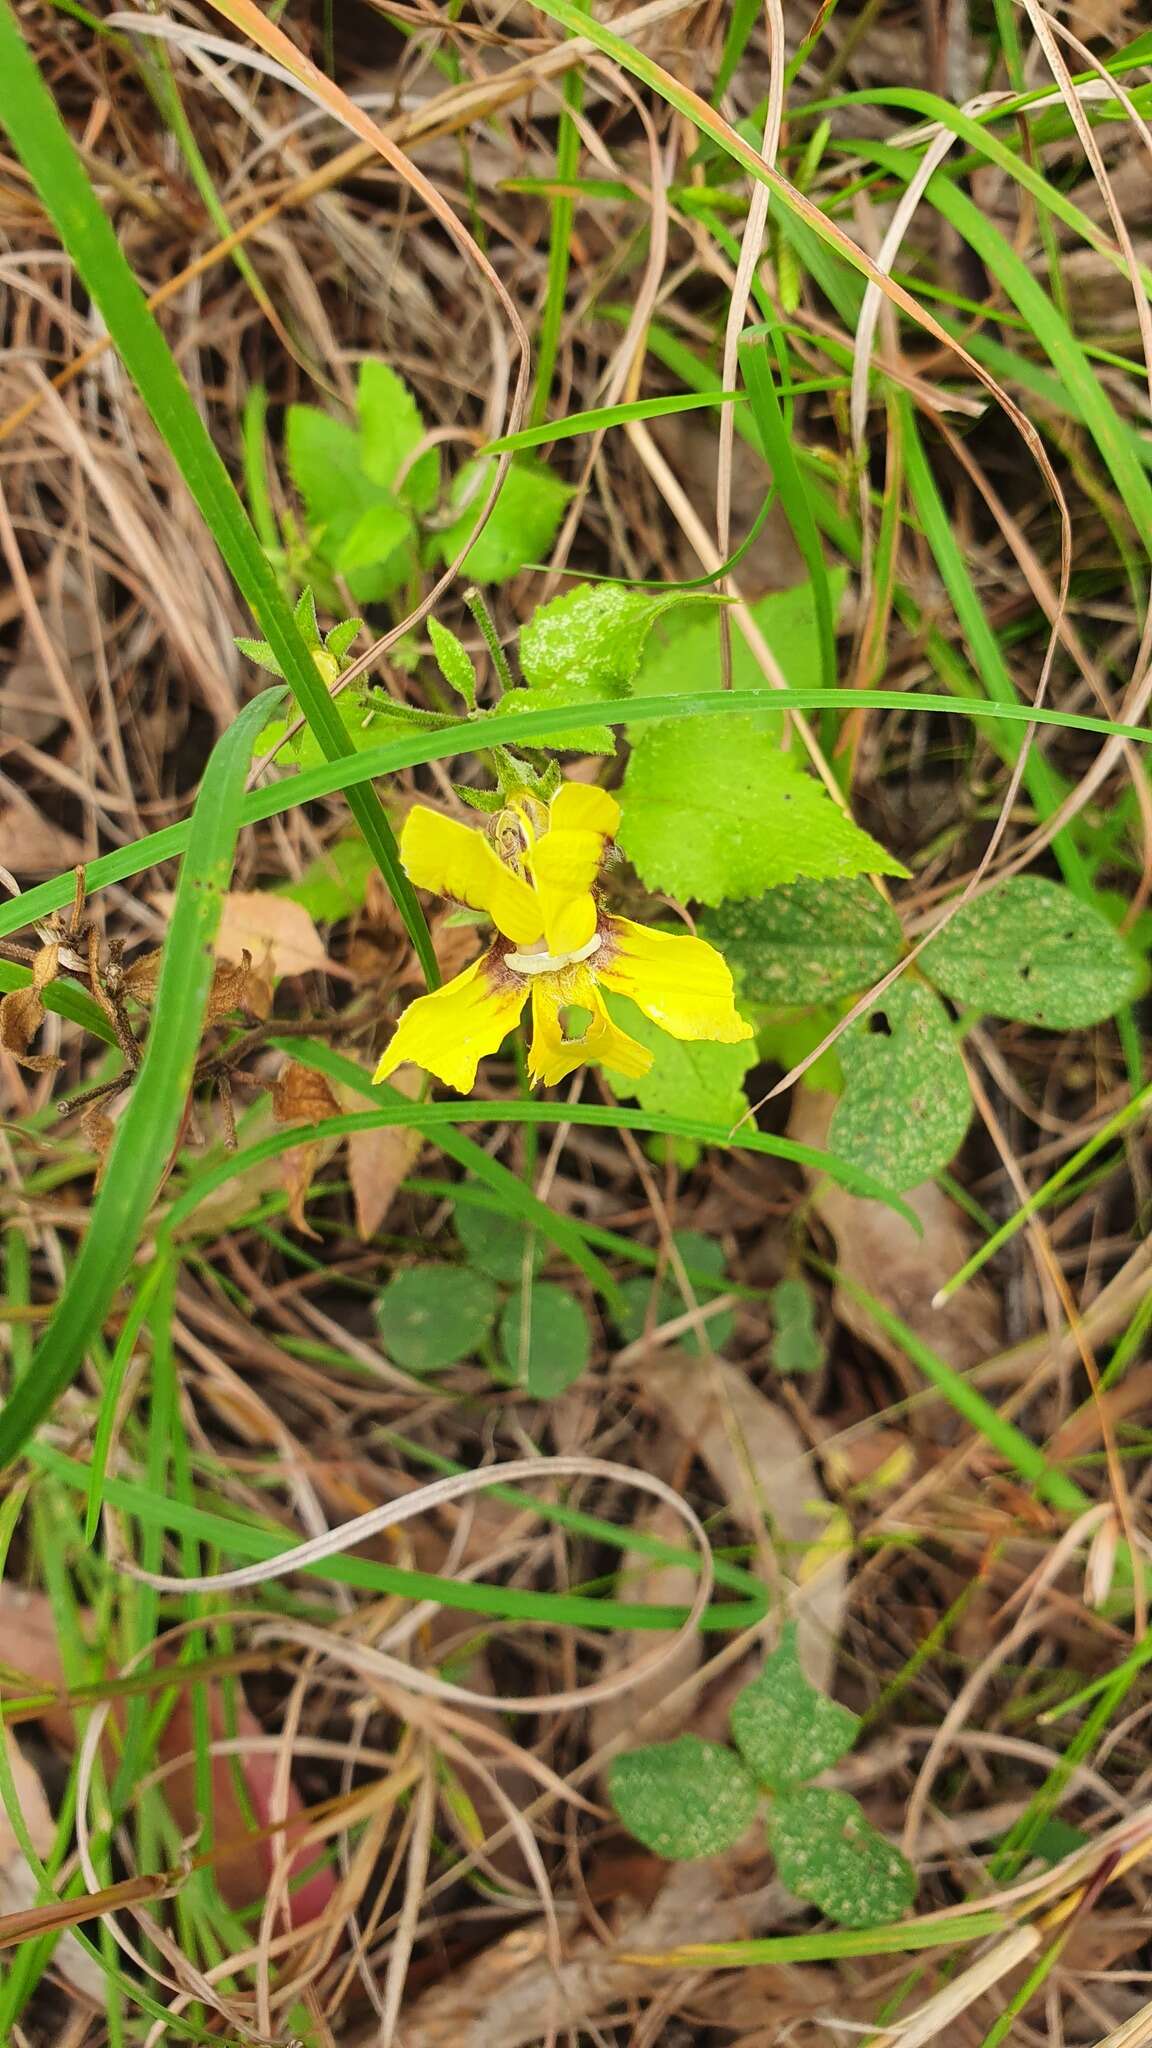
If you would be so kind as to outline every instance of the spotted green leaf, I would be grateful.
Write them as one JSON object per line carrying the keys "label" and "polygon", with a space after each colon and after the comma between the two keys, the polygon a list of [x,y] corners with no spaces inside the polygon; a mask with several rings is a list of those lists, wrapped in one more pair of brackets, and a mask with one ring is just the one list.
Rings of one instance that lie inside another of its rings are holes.
{"label": "spotted green leaf", "polygon": [[404,1269],[395,1275],[378,1298],[375,1312],[384,1348],[397,1364],[417,1374],[446,1368],[474,1354],[492,1326],[498,1306],[498,1292],[490,1280],[473,1270],[427,1263]]}
{"label": "spotted green leaf", "polygon": [[882,976],[901,954],[901,925],[894,911],[868,880],[860,876],[839,880],[803,880],[771,890],[757,899],[727,902],[702,919],[702,932],[726,955],[743,992],[752,1001],[778,1005],[819,1005],[841,996],[859,993]]}
{"label": "spotted green leaf", "polygon": [[830,1918],[846,1926],[871,1926],[897,1919],[912,1904],[916,1891],[916,1875],[903,1855],[874,1828],[849,1792],[805,1785],[787,1790],[773,1798],[765,1820],[780,1879],[792,1893],[813,1903]]}
{"label": "spotted green leaf", "polygon": [[739,1758],[729,1749],[688,1734],[676,1740],[627,1752],[612,1761],[607,1788],[614,1808],[627,1829],[656,1854],[672,1861],[713,1856],[737,1842],[754,1820],[759,1800],[758,1788]]}
{"label": "spotted green leaf", "polygon": [[995,1015],[1058,1030],[1082,1028],[1105,1020],[1136,992],[1140,977],[1138,960],[1101,911],[1058,884],[1040,877],[1022,876],[1006,879],[994,891],[961,908],[921,956],[924,973],[953,1000]]}
{"label": "spotted green leaf", "polygon": [[843,1035],[838,1044],[846,1084],[829,1126],[829,1151],[898,1191],[911,1187],[945,1168],[963,1140],[972,1111],[966,1074],[946,1011],[932,991],[904,976],[880,998]]}
{"label": "spotted green leaf", "polygon": [[760,1674],[738,1695],[731,1708],[730,1723],[733,1738],[752,1774],[762,1783],[775,1789],[816,1777],[852,1748],[860,1724],[857,1716],[813,1687],[802,1672],[797,1653],[795,1625],[788,1625],[776,1650],[767,1657]]}

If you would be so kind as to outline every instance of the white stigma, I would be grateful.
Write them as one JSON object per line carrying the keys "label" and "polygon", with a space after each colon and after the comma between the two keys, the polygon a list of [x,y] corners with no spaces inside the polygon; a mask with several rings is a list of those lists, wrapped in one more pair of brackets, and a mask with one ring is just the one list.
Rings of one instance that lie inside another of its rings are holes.
{"label": "white stigma", "polygon": [[601,936],[596,932],[584,946],[572,952],[561,954],[552,954],[547,952],[511,953],[504,956],[504,965],[516,973],[529,976],[560,971],[567,967],[580,964],[593,956],[601,948]]}

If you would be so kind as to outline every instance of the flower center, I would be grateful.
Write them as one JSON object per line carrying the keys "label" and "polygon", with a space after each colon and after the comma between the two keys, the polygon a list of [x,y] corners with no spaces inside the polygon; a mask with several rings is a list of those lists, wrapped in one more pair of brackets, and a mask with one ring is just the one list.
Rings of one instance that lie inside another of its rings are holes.
{"label": "flower center", "polygon": [[585,945],[574,951],[562,954],[554,954],[544,951],[516,952],[505,955],[503,964],[516,973],[528,976],[558,972],[570,966],[577,965],[591,958],[600,948],[602,941],[599,933],[594,933]]}

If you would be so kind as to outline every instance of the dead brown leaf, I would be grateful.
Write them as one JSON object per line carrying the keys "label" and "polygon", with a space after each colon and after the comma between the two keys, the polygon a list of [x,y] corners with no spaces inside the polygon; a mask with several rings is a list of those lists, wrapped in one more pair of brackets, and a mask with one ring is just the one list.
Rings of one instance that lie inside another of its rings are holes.
{"label": "dead brown leaf", "polygon": [[798,1654],[811,1683],[826,1690],[834,1664],[847,1585],[848,1548],[828,1541],[831,1519],[821,1513],[822,1492],[812,1453],[791,1416],[754,1386],[743,1370],[720,1358],[708,1361],[686,1354],[665,1353],[645,1362],[645,1396],[658,1407],[663,1424],[708,1466],[732,1514],[758,1535],[765,1530],[776,1551],[779,1575],[797,1588],[790,1610],[798,1625]]}
{"label": "dead brown leaf", "polygon": [[55,1071],[63,1062],[53,1055],[30,1055],[27,1049],[41,1027],[46,1013],[42,991],[56,976],[59,966],[59,945],[48,942],[39,949],[33,962],[31,982],[4,995],[0,1000],[0,1045],[24,1068],[37,1072]]}
{"label": "dead brown leaf", "polygon": [[[397,1125],[350,1133],[346,1148],[355,1207],[357,1231],[362,1242],[371,1240],[383,1224],[402,1181],[414,1165],[425,1142],[420,1132]],[[391,1085],[411,1100],[418,1098],[422,1080],[417,1070],[403,1067],[392,1078]],[[364,1097],[342,1088],[339,1093],[344,1108],[350,1111],[364,1108]]]}
{"label": "dead brown leaf", "polygon": [[[217,958],[241,966],[246,952],[258,972],[266,967],[275,978],[326,968],[327,955],[313,919],[300,903],[267,891],[232,891],[225,897],[215,947]],[[152,900],[163,916],[170,914],[173,900],[171,892],[162,892]]]}
{"label": "dead brown leaf", "polygon": [[277,1123],[284,1126],[299,1123],[311,1125],[338,1114],[340,1106],[326,1079],[316,1070],[295,1061],[288,1060],[277,1076],[272,1093],[273,1114]]}
{"label": "dead brown leaf", "polygon": [[43,816],[32,804],[12,793],[0,812],[0,863],[18,876],[47,872],[55,873],[84,861],[86,849],[77,837],[62,830]]}
{"label": "dead brown leaf", "polygon": [[[931,1181],[905,1193],[903,1199],[921,1220],[922,1235],[885,1205],[857,1197],[824,1178],[814,1183],[814,1207],[837,1244],[836,1262],[843,1275],[880,1300],[958,1371],[970,1368],[998,1349],[1000,1324],[999,1305],[992,1286],[978,1278],[938,1310],[931,1305],[936,1291],[965,1261],[973,1248],[970,1232],[959,1208]],[[837,1319],[905,1376],[909,1372],[907,1357],[848,1289],[837,1288],[832,1298]],[[824,1093],[797,1090],[788,1135],[807,1145],[824,1148],[834,1099]]]}

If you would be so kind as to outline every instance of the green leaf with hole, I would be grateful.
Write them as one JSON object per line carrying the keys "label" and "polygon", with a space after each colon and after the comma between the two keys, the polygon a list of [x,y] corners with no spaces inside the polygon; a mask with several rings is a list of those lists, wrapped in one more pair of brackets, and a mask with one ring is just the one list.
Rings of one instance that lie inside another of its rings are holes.
{"label": "green leaf with hole", "polygon": [[916,1874],[901,1853],[869,1823],[856,1800],[845,1791],[809,1786],[786,1790],[772,1799],[765,1821],[780,1880],[787,1888],[844,1926],[866,1927],[898,1919],[910,1906],[916,1895]]}
{"label": "green leaf with hole", "polygon": [[1105,1020],[1136,993],[1140,982],[1139,962],[1103,913],[1062,886],[1040,877],[1022,876],[1006,879],[993,892],[962,907],[920,957],[924,973],[953,1000],[988,1013],[1056,1030],[1081,1029]]}
{"label": "green leaf with hole", "polygon": [[499,1326],[499,1343],[502,1360],[514,1383],[524,1387],[532,1398],[549,1399],[562,1392],[585,1372],[591,1355],[591,1334],[586,1314],[578,1298],[554,1282],[535,1281],[527,1288],[517,1288],[502,1307]]}
{"label": "green leaf with hole", "polygon": [[439,489],[440,464],[439,451],[435,446],[423,453],[396,484],[404,463],[425,436],[425,424],[407,384],[385,363],[372,357],[361,364],[358,386],[359,448],[361,466],[368,479],[392,492],[405,504],[424,512],[434,503]]}
{"label": "green leaf with hole", "polygon": [[860,1718],[810,1685],[798,1661],[796,1626],[791,1623],[784,1631],[779,1646],[766,1658],[760,1675],[737,1696],[730,1713],[731,1732],[738,1749],[756,1779],[774,1789],[803,1782],[822,1773],[852,1748],[860,1725]]}
{"label": "green leaf with hole", "polygon": [[800,1276],[790,1276],[780,1281],[772,1291],[772,1314],[775,1327],[770,1347],[771,1362],[777,1371],[785,1375],[814,1373],[820,1370],[825,1361],[825,1348],[817,1329],[812,1292]]}
{"label": "green leaf with hole", "polygon": [[783,751],[758,717],[735,715],[721,721],[688,718],[644,727],[635,738],[624,784],[624,813],[618,839],[645,883],[652,889],[714,905],[733,897],[751,897],[802,877],[825,878],[866,873],[905,874],[901,865],[852,821],[803,767],[794,751]]}
{"label": "green leaf with hole", "polygon": [[[547,554],[572,491],[539,462],[526,458],[510,466],[492,514],[463,562],[460,574],[483,584],[496,584],[508,581],[527,564],[541,561]],[[468,502],[458,518],[437,540],[438,553],[447,561],[454,559],[475,528],[491,485],[494,464],[488,462],[467,464],[452,484],[452,503]]]}
{"label": "green leaf with hole", "polygon": [[739,1758],[729,1749],[689,1734],[672,1741],[627,1752],[613,1760],[608,1777],[609,1798],[627,1830],[658,1855],[670,1860],[687,1860],[716,1855],[739,1840],[755,1819],[760,1797],[757,1786]]}
{"label": "green leaf with hole", "polygon": [[971,1100],[965,1070],[947,1013],[932,991],[904,976],[841,1036],[839,1050],[845,1079],[844,1092],[833,1114],[828,1136],[828,1149],[841,1159],[871,1173],[900,1192],[946,1168],[964,1138],[971,1115]]}
{"label": "green leaf with hole", "polygon": [[778,1005],[820,1005],[842,996],[857,994],[879,980],[900,955],[902,940],[899,918],[867,880],[860,876],[839,880],[803,880],[771,890],[757,899],[727,902],[701,920],[701,931],[726,955],[743,993],[752,1001]]}
{"label": "green leaf with hole", "polygon": [[474,1355],[494,1323],[499,1299],[495,1286],[483,1275],[467,1269],[438,1264],[425,1264],[404,1269],[393,1277],[376,1301],[375,1312],[384,1348],[397,1364],[415,1373],[426,1373],[448,1367]]}
{"label": "green leaf with hole", "polygon": [[[685,1313],[686,1305],[673,1271],[667,1267],[657,1287],[655,1274],[626,1279],[620,1283],[620,1303],[614,1319],[625,1343],[639,1341],[648,1327],[656,1327]],[[725,1258],[723,1247],[714,1239],[692,1229],[673,1232],[672,1240],[698,1301],[703,1305],[725,1287]],[[735,1317],[729,1309],[707,1319],[708,1343],[713,1350],[722,1351],[733,1333]],[[684,1337],[687,1348],[705,1348],[700,1341],[702,1334],[693,1332]]]}
{"label": "green leaf with hole", "polygon": [[539,1235],[522,1221],[497,1211],[460,1201],[454,1212],[455,1230],[472,1268],[505,1285],[520,1285],[525,1277],[525,1262],[527,1253],[529,1274],[534,1275],[544,1259],[546,1247]]}

